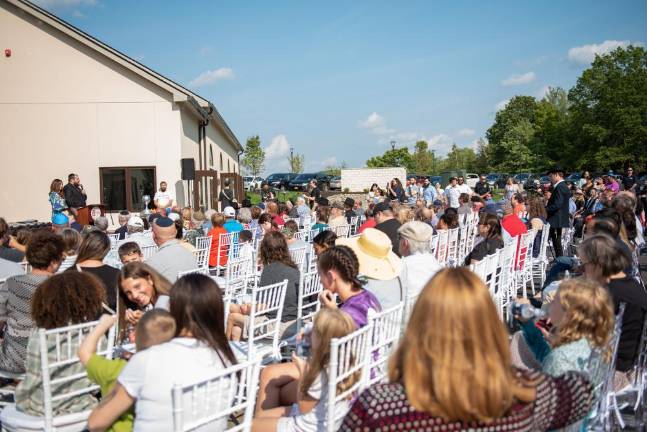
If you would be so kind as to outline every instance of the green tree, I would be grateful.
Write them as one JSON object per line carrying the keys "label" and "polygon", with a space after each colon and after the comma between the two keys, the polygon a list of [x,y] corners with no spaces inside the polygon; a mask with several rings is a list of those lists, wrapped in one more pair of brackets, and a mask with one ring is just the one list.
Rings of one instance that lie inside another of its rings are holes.
{"label": "green tree", "polygon": [[302,173],[304,169],[304,163],[305,159],[303,154],[296,153],[292,154],[292,153],[287,157],[289,164],[291,173]]}
{"label": "green tree", "polygon": [[550,88],[545,98],[538,102],[535,113],[535,122],[534,127],[535,133],[531,148],[535,158],[534,169],[542,171],[557,163],[568,169],[572,168],[571,156],[573,152],[571,140],[569,139],[570,127],[569,103],[566,91],[560,88]]}
{"label": "green tree", "polygon": [[475,169],[476,161],[476,155],[473,149],[469,148],[459,148],[454,142],[452,147],[445,160],[443,165],[445,170],[462,169],[468,171],[472,171]]}
{"label": "green tree", "polygon": [[500,143],[502,153],[508,155],[496,165],[501,170],[513,173],[532,170],[535,160],[534,156],[530,148],[534,135],[534,128],[528,119],[522,119],[505,133]]}
{"label": "green tree", "polygon": [[346,169],[348,166],[347,162],[343,161],[338,165],[332,165],[325,167],[323,171],[327,174],[333,176],[339,176],[341,175],[341,171],[342,169]]}
{"label": "green tree", "polygon": [[487,174],[490,170],[490,165],[489,161],[488,150],[489,150],[487,141],[482,137],[478,139],[477,143],[476,158],[474,167],[474,171],[479,174]]}
{"label": "green tree", "polygon": [[433,163],[433,154],[429,151],[429,147],[427,141],[421,140],[416,142],[414,147],[415,149],[411,159],[412,171],[418,174],[427,174],[431,172]]}
{"label": "green tree", "polygon": [[571,155],[573,163],[577,168],[600,169],[613,168],[617,169],[630,162],[636,165],[644,165],[647,161],[647,53],[644,48],[630,46],[625,49],[618,48],[610,53],[596,57],[591,67],[584,71],[574,87],[569,91],[568,98],[571,104],[573,151]]}
{"label": "green tree", "polygon": [[411,171],[412,165],[412,157],[407,147],[397,148],[388,150],[381,156],[375,156],[366,161],[366,165],[370,168],[393,167],[405,167],[407,171]]}
{"label": "green tree", "polygon": [[257,176],[262,172],[265,158],[265,153],[261,146],[260,136],[256,135],[248,138],[245,147],[243,157],[241,162],[251,176]]}
{"label": "green tree", "polygon": [[[534,158],[534,154],[528,146],[533,143],[525,140],[525,138],[534,136],[534,125],[536,118],[537,103],[534,97],[528,96],[514,96],[505,108],[497,112],[494,123],[486,133],[491,166],[500,170],[509,170],[511,166],[522,165],[530,168]],[[523,156],[523,160],[511,161],[517,156]],[[514,139],[524,139],[523,142],[513,142]],[[532,161],[527,161],[528,156]],[[509,152],[514,149],[514,153]]]}

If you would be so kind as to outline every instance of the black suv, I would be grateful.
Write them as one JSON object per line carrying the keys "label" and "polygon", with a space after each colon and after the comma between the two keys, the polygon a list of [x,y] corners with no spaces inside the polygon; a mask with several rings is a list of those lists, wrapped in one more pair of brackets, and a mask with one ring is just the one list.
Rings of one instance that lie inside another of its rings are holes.
{"label": "black suv", "polygon": [[330,176],[322,172],[317,173],[303,173],[298,175],[293,179],[289,182],[288,189],[291,190],[302,191],[306,191],[309,183],[312,179],[316,179],[318,187],[322,191],[326,191],[329,189],[329,185],[331,176]]}
{"label": "black suv", "polygon": [[283,190],[287,190],[289,186],[289,182],[295,178],[298,174],[288,173],[275,173],[268,176],[266,182],[271,188]]}

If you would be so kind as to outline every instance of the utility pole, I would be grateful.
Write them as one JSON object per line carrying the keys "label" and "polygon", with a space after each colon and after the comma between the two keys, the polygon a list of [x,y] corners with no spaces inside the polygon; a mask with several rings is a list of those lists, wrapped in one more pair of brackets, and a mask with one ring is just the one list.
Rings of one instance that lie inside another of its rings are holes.
{"label": "utility pole", "polygon": [[294,148],[292,147],[290,147],[290,169],[293,174],[294,172],[294,159],[293,152]]}

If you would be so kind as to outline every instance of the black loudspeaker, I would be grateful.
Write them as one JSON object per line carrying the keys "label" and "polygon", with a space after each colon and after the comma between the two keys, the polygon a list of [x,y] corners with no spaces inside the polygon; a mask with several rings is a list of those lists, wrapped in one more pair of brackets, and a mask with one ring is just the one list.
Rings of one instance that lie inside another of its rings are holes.
{"label": "black loudspeaker", "polygon": [[181,176],[182,180],[195,180],[195,160],[192,158],[182,158],[181,161]]}

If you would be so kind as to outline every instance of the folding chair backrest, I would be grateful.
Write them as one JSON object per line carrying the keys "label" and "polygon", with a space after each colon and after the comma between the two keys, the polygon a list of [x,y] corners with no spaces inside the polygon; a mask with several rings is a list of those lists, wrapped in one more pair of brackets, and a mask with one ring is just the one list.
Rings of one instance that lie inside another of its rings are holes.
{"label": "folding chair backrest", "polygon": [[436,252],[437,252],[438,245],[439,239],[439,235],[437,234],[435,234],[431,237],[430,242],[430,252],[435,256],[437,256]]}
{"label": "folding chair backrest", "polygon": [[108,236],[111,242],[111,245],[117,245],[119,240],[120,234],[116,233],[118,234],[108,234]]}
{"label": "folding chair backrest", "polygon": [[[327,369],[328,389],[326,412],[326,431],[331,432],[338,430],[340,424],[347,412],[352,398],[358,394],[364,386],[363,377],[366,370],[366,361],[369,351],[372,332],[372,324],[369,324],[342,338],[332,339],[330,361]],[[346,383],[344,391],[338,391],[338,386]]]}
{"label": "folding chair backrest", "polygon": [[196,256],[196,260],[199,268],[204,268],[208,270],[208,264],[209,260],[210,248],[200,248],[195,250],[194,255]]}
{"label": "folding chair backrest", "polygon": [[351,226],[349,225],[341,225],[334,227],[334,230],[338,238],[345,238],[349,237],[350,233],[350,230]]}
{"label": "folding chair backrest", "polygon": [[225,290],[225,295],[231,298],[237,297],[245,292],[249,281],[250,281],[253,276],[253,266],[251,258],[240,258],[228,261],[225,271],[225,286],[220,288]]}
{"label": "folding chair backrest", "polygon": [[293,261],[297,266],[297,268],[301,271],[303,271],[306,251],[306,247],[305,246],[300,248],[290,249],[289,250],[290,255]]}
{"label": "folding chair backrest", "polygon": [[[626,305],[621,302],[618,315],[617,313],[615,319],[613,335],[603,350],[596,348],[592,350],[587,369],[590,381],[594,385],[595,409],[595,418],[590,422],[593,424],[600,423],[603,427],[609,415],[608,409],[610,409],[608,397],[608,393],[613,391],[616,359],[619,342],[621,334],[621,327]],[[607,360],[610,353],[610,361]]]}
{"label": "folding chair backrest", "polygon": [[484,283],[485,281],[486,283],[486,278],[487,260],[483,259],[476,263],[472,263],[470,266],[470,270],[480,277]]}
{"label": "folding chair backrest", "polygon": [[[232,232],[230,233],[226,233],[220,234],[219,241],[220,241],[218,250],[217,263],[217,267],[221,268],[225,266],[227,261],[229,260],[238,258],[240,253],[240,246],[238,240],[239,232]],[[224,243],[222,242],[224,237]]]}
{"label": "folding chair backrest", "polygon": [[190,274],[198,274],[209,275],[209,269],[207,268],[201,267],[203,268],[197,268],[189,270],[183,271],[178,272],[177,278],[179,279],[184,276]]}
{"label": "folding chair backrest", "polygon": [[[260,369],[260,358],[249,361],[245,361],[217,372],[201,381],[184,385],[177,385],[172,389],[173,431],[178,432],[191,431],[204,427],[208,430],[228,431],[229,432],[250,430],[252,421],[257,390],[256,388]],[[228,417],[243,412],[242,420],[231,424]]]}
{"label": "folding chair backrest", "polygon": [[[96,392],[100,387],[87,381],[88,385],[82,388],[74,387],[71,383],[88,378],[85,371],[80,365],[80,361],[77,355],[77,349],[88,334],[99,322],[95,321],[50,330],[38,329],[39,346],[41,366],[45,422],[45,430],[53,430],[53,403]],[[116,329],[114,325],[110,330],[107,338],[101,338],[96,351],[97,355],[112,358]],[[80,369],[79,373],[70,374],[75,366]]]}
{"label": "folding chair backrest", "polygon": [[151,246],[145,246],[141,247],[141,249],[144,260],[148,259],[156,253],[158,248],[154,245],[149,245]]}
{"label": "folding chair backrest", "polygon": [[307,233],[306,231],[298,231],[293,234],[293,235],[295,239],[298,239],[306,241]]}
{"label": "folding chair backrest", "polygon": [[297,318],[297,322],[301,323],[305,321],[311,321],[315,314],[320,308],[320,303],[318,297],[323,288],[320,281],[320,277],[317,271],[302,272],[301,281],[299,288]]}
{"label": "folding chair backrest", "polygon": [[539,254],[538,257],[542,259],[542,260],[546,260],[547,258],[547,251],[549,236],[550,225],[549,223],[545,223],[542,230],[541,234],[541,238]]}
{"label": "folding chair backrest", "polygon": [[442,230],[438,232],[438,241],[436,249],[436,257],[441,266],[445,266],[447,263],[448,252],[449,232],[448,230]]}
{"label": "folding chair backrest", "polygon": [[278,348],[280,332],[280,326],[283,308],[287,289],[288,280],[286,278],[284,281],[266,286],[256,287],[252,288],[252,293],[251,310],[249,315],[248,342],[249,347],[248,352],[250,358],[254,358],[256,346],[254,345],[254,341],[259,341],[264,339],[271,342],[274,353],[278,355]]}
{"label": "folding chair backrest", "polygon": [[496,276],[499,260],[500,250],[496,250],[496,252],[487,256],[484,260],[486,262],[485,275],[485,281],[491,294],[494,298],[496,290]]}
{"label": "folding chair backrest", "polygon": [[468,224],[464,224],[459,228],[458,251],[458,255],[457,262],[460,266],[464,262],[466,257],[469,252],[467,249],[467,239],[469,231],[470,226]]}
{"label": "folding chair backrest", "polygon": [[378,313],[373,314],[369,314],[369,319],[372,323],[372,329],[370,353],[367,358],[365,376],[368,386],[384,381],[387,375],[387,362],[391,353],[395,348],[400,336],[403,317],[404,303],[401,302],[397,305]]}
{"label": "folding chair backrest", "polygon": [[529,253],[529,249],[531,246],[531,241],[534,237],[532,232],[530,230],[529,232],[519,235],[517,239],[517,248],[515,262],[515,266],[516,270],[523,270],[526,263],[526,258]]}
{"label": "folding chair backrest", "polygon": [[447,261],[448,265],[453,266],[457,264],[458,258],[458,254],[459,248],[458,244],[459,240],[459,234],[460,228],[449,229],[448,232]]}
{"label": "folding chair backrest", "polygon": [[212,241],[212,237],[210,236],[199,236],[201,237],[196,237],[195,247],[199,250],[204,249],[210,250]]}

